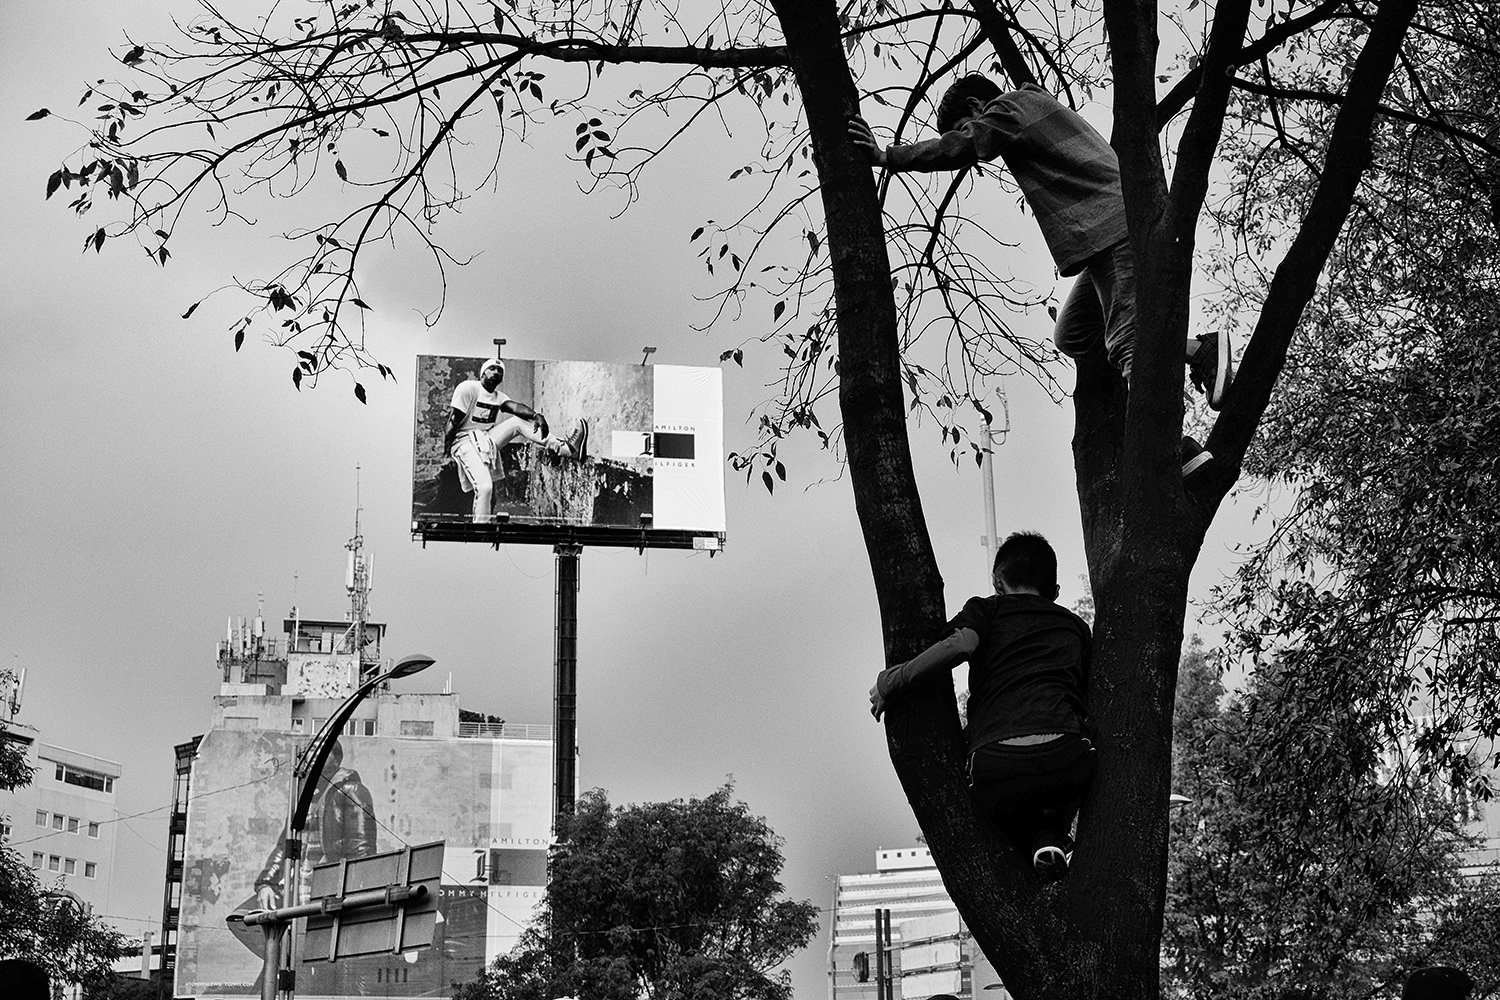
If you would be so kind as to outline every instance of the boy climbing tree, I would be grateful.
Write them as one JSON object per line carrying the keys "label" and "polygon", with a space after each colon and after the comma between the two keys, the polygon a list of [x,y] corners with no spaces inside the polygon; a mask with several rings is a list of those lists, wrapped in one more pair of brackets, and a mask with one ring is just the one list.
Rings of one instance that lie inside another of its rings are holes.
{"label": "boy climbing tree", "polygon": [[[938,138],[910,144],[881,147],[863,118],[852,117],[848,129],[850,140],[875,164],[893,172],[957,170],[1000,157],[1013,174],[1036,218],[1061,276],[1078,276],[1055,322],[1054,343],[1070,357],[1107,359],[1129,385],[1135,337],[1135,281],[1118,160],[1109,142],[1077,114],[1033,82],[1007,93],[982,74],[967,75],[950,86],[938,104]],[[1208,333],[1189,340],[1184,351],[1194,385],[1206,395],[1209,406],[1217,411],[1233,374],[1227,334]],[[1187,436],[1182,441],[1183,477],[1202,467],[1212,457]]]}
{"label": "boy climbing tree", "polygon": [[1018,533],[1010,535],[998,549],[993,570],[994,596],[971,598],[945,629],[944,637],[910,660],[883,670],[870,692],[871,711],[878,722],[888,703],[916,684],[939,675],[946,679],[957,663],[970,662],[967,740],[970,790],[977,812],[995,824],[1032,862],[1044,882],[1062,878],[1072,857],[1070,829],[1094,770],[1094,750],[1087,736],[1086,697],[1092,640],[1088,624],[1057,604],[1056,554],[1041,534]]}

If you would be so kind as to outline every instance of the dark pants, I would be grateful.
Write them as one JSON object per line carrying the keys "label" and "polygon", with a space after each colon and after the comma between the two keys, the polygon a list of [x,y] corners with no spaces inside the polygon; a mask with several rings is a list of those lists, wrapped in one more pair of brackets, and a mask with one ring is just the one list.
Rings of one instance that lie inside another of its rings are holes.
{"label": "dark pants", "polygon": [[970,793],[978,811],[992,822],[1023,851],[1029,854],[1047,843],[1070,851],[1069,830],[1094,771],[1094,751],[1091,743],[1079,734],[1067,734],[1046,743],[1029,745],[990,743],[979,748],[970,756]]}
{"label": "dark pants", "polygon": [[1054,342],[1062,352],[1074,358],[1106,359],[1129,381],[1135,335],[1135,294],[1132,250],[1128,240],[1124,240],[1088,259],[1084,270],[1078,276],[1056,320]]}

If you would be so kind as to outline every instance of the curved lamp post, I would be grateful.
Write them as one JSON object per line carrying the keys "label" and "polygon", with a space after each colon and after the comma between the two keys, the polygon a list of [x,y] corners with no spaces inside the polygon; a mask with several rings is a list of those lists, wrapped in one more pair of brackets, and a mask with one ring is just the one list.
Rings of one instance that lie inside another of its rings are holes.
{"label": "curved lamp post", "polygon": [[[339,707],[321,728],[298,758],[293,771],[293,807],[288,819],[283,860],[282,895],[283,906],[291,906],[300,900],[300,861],[302,853],[302,834],[323,770],[337,738],[359,704],[384,682],[418,673],[433,664],[434,658],[421,654],[413,654],[402,658],[389,670],[373,677],[358,687]],[[280,963],[279,946],[281,926],[267,923],[263,991],[264,1000],[274,1000]]]}

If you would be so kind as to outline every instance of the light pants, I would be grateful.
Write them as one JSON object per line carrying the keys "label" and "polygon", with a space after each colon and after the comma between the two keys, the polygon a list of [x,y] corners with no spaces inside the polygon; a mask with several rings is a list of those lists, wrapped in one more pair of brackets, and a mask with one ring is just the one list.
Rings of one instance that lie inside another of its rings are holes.
{"label": "light pants", "polygon": [[539,435],[532,421],[511,416],[486,431],[470,431],[461,435],[455,443],[452,450],[460,475],[461,484],[466,491],[473,493],[473,520],[477,523],[492,521],[493,474],[501,468],[501,449],[518,436],[534,444],[549,446],[551,439]]}

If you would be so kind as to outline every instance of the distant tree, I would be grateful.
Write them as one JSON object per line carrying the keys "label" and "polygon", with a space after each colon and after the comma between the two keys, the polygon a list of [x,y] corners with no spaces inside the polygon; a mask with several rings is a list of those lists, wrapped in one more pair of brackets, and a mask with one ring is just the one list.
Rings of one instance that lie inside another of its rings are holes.
{"label": "distant tree", "polygon": [[[1460,874],[1463,850],[1473,843],[1464,836],[1449,793],[1381,751],[1374,715],[1363,708],[1300,701],[1290,695],[1275,667],[1262,667],[1236,697],[1226,699],[1214,657],[1194,642],[1183,656],[1174,729],[1174,790],[1192,800],[1173,813],[1162,975],[1167,995],[1205,1000],[1312,997],[1322,1000],[1363,1000],[1422,965],[1455,960],[1477,979],[1500,976],[1500,958],[1493,951],[1495,918],[1489,914],[1500,900],[1489,883],[1471,884]],[[1491,952],[1461,944],[1481,940]]]}
{"label": "distant tree", "polygon": [[[131,949],[126,937],[93,916],[74,898],[67,895],[61,882],[52,886],[44,885],[23,854],[0,840],[0,957],[28,960],[43,968],[53,983],[82,986],[86,991],[105,986],[112,978],[111,964]],[[31,783],[32,775],[23,745],[9,738],[7,727],[0,722],[0,790],[11,791]]]}
{"label": "distant tree", "polygon": [[457,1000],[546,1000],[567,995],[603,1000],[791,1000],[790,974],[771,971],[807,944],[817,930],[817,907],[785,898],[778,877],[783,864],[780,839],[744,803],[732,801],[732,786],[726,785],[705,798],[611,807],[603,790],[583,795],[550,862],[547,893],[539,916],[515,949],[456,994]]}

